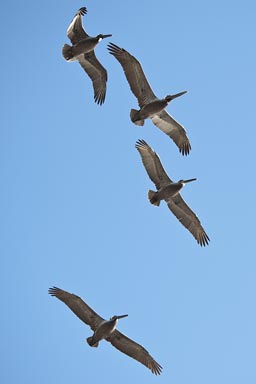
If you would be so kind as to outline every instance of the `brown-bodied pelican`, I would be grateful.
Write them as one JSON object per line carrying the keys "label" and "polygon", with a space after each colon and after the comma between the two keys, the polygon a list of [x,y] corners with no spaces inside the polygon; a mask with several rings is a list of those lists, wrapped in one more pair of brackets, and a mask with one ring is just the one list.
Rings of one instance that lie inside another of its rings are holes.
{"label": "brown-bodied pelican", "polygon": [[138,100],[140,110],[131,109],[130,117],[133,123],[142,126],[144,123],[144,119],[151,118],[152,122],[172,139],[178,147],[182,155],[188,155],[191,147],[188,137],[184,128],[166,112],[165,108],[171,100],[184,94],[186,91],[173,95],[168,95],[163,99],[158,99],[152,90],[143,71],[141,64],[137,59],[124,49],[112,43],[108,43],[108,51],[118,60],[122,67],[132,92]]}
{"label": "brown-bodied pelican", "polygon": [[73,61],[77,60],[91,79],[93,84],[94,92],[94,100],[100,105],[104,103],[106,92],[107,74],[106,70],[97,59],[94,50],[97,44],[104,38],[112,36],[111,34],[104,35],[100,34],[95,37],[89,36],[85,31],[82,24],[82,18],[87,12],[86,7],[82,7],[77,12],[67,30],[67,35],[73,45],[64,44],[62,51],[64,58],[68,61]]}
{"label": "brown-bodied pelican", "polygon": [[87,338],[88,344],[93,347],[97,347],[100,340],[104,339],[112,344],[117,349],[141,363],[151,370],[153,374],[160,375],[162,368],[150,355],[146,349],[117,330],[116,327],[118,319],[128,316],[128,315],[113,316],[109,321],[105,320],[86,304],[80,297],[55,287],[48,289],[49,294],[56,297],[67,305],[75,314],[79,319],[91,327],[94,332],[92,336]]}
{"label": "brown-bodied pelican", "polygon": [[185,202],[179,193],[180,189],[187,183],[196,180],[196,179],[181,180],[175,183],[169,178],[164,169],[158,156],[144,140],[138,140],[135,146],[141,155],[142,161],[149,177],[155,185],[157,189],[156,192],[149,190],[148,197],[151,203],[159,207],[161,200],[165,200],[169,208],[177,218],[191,233],[201,246],[207,246],[210,239],[203,228],[198,218]]}

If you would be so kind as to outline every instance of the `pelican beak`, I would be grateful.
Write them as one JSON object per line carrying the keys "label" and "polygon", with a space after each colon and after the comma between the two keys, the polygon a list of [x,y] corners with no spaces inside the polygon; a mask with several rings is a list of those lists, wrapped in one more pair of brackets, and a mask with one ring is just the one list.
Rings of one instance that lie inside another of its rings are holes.
{"label": "pelican beak", "polygon": [[186,183],[187,183],[197,180],[196,178],[193,178],[191,179],[184,180],[181,182]]}
{"label": "pelican beak", "polygon": [[120,319],[128,316],[128,314],[124,314],[126,315],[121,315],[115,317],[118,319]]}
{"label": "pelican beak", "polygon": [[113,34],[105,34],[107,35],[102,35],[102,39],[109,37],[113,36],[111,35]]}
{"label": "pelican beak", "polygon": [[187,91],[185,91],[172,95],[168,96],[170,97],[170,100],[172,100],[183,95],[187,93]]}

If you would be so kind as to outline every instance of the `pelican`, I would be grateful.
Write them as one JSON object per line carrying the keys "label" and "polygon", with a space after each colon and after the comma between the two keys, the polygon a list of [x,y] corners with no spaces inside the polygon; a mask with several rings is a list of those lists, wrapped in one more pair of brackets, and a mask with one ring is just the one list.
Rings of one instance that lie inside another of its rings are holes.
{"label": "pelican", "polygon": [[127,315],[116,315],[110,318],[110,320],[105,320],[86,304],[80,297],[56,287],[48,289],[49,294],[56,297],[63,302],[75,313],[78,318],[86,324],[89,325],[94,332],[92,336],[87,338],[87,343],[92,347],[98,347],[99,341],[104,339],[112,344],[116,348],[144,365],[151,370],[153,374],[160,375],[162,368],[150,355],[146,349],[117,330],[116,329],[118,319],[119,319],[129,316]]}
{"label": "pelican", "polygon": [[94,98],[95,102],[101,105],[104,103],[106,94],[107,72],[106,70],[97,59],[94,50],[97,44],[103,39],[112,36],[111,34],[105,34],[107,35],[100,34],[95,37],[89,36],[85,31],[82,24],[82,18],[87,12],[86,7],[81,7],[74,17],[67,30],[67,35],[73,45],[64,44],[62,51],[62,53],[66,61],[73,61],[77,60],[91,79],[93,84],[94,92]]}
{"label": "pelican", "polygon": [[172,139],[178,147],[182,155],[188,155],[191,148],[191,146],[185,130],[176,120],[167,113],[165,109],[169,102],[176,98],[181,96],[187,92],[185,91],[172,95],[168,95],[162,99],[157,98],[151,88],[143,71],[141,64],[137,59],[124,49],[119,47],[113,43],[109,43],[108,46],[109,53],[113,55],[120,63],[123,69],[131,90],[137,99],[139,104],[140,110],[131,109],[130,116],[132,123],[143,127],[145,118],[150,118],[155,125]]}
{"label": "pelican", "polygon": [[185,202],[182,198],[179,192],[184,186],[184,185],[197,179],[194,179],[181,180],[175,183],[169,178],[164,169],[158,156],[144,140],[137,140],[135,147],[139,152],[143,163],[149,177],[155,185],[157,189],[156,193],[150,189],[147,196],[152,204],[158,206],[160,205],[161,200],[165,200],[169,208],[177,218],[188,230],[194,237],[200,246],[207,246],[210,239],[203,228],[198,218]]}

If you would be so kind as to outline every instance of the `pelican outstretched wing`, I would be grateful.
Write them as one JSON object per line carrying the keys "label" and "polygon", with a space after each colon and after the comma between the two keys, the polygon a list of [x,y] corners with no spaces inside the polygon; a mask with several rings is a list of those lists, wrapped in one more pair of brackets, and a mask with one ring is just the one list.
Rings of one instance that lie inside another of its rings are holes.
{"label": "pelican outstretched wing", "polygon": [[[180,194],[176,195],[165,200],[169,208],[181,223],[182,225],[186,227],[195,238],[200,246],[207,246],[210,240],[208,236],[201,225],[200,221],[196,215],[189,207],[182,198]],[[155,184],[158,190],[162,187],[171,183],[172,183],[171,179],[169,178],[164,169],[158,156],[144,140],[138,140],[135,145],[141,156],[143,163],[148,174],[150,178]]]}
{"label": "pelican outstretched wing", "polygon": [[124,49],[119,47],[113,43],[109,43],[108,46],[109,53],[113,55],[117,59],[121,65],[123,69],[128,82],[133,93],[138,100],[139,106],[141,107],[146,104],[155,99],[156,97],[152,90],[144,73],[142,67],[140,63],[137,59]]}
{"label": "pelican outstretched wing", "polygon": [[[138,100],[140,108],[156,99],[157,99],[151,88],[140,63],[137,59],[124,49],[112,43],[108,43],[108,51],[119,61],[123,69],[128,82],[133,93]],[[181,125],[164,110],[163,111],[155,115],[151,118],[154,124],[165,133],[172,138],[175,143],[178,147],[180,152],[184,155],[188,155],[191,148],[191,146],[185,130]]]}
{"label": "pelican outstretched wing", "polygon": [[82,22],[82,16],[84,16],[87,12],[87,11],[86,7],[81,7],[78,11],[74,17],[67,30],[67,35],[73,45],[84,39],[88,37],[88,36],[83,27]]}
{"label": "pelican outstretched wing", "polygon": [[166,202],[169,208],[181,223],[181,224],[187,228],[197,241],[200,246],[207,246],[210,240],[208,236],[202,226],[199,219],[193,211],[189,207],[182,198],[180,194],[179,194],[174,197],[167,199]]}
{"label": "pelican outstretched wing", "polygon": [[151,370],[153,374],[157,375],[161,374],[162,369],[161,365],[157,363],[144,347],[134,341],[130,339],[119,331],[115,330],[111,336],[107,340],[116,348],[120,351],[134,359],[138,361]]}
{"label": "pelican outstretched wing", "polygon": [[150,146],[143,140],[138,140],[135,146],[141,155],[142,161],[147,172],[149,177],[155,185],[158,191],[161,187],[162,187],[171,183],[172,183],[172,181],[168,176],[165,171],[158,156],[156,152],[154,152]]}
{"label": "pelican outstretched wing", "polygon": [[183,126],[181,125],[172,117],[164,110],[161,111],[161,112],[151,117],[152,122],[161,130],[169,136],[175,143],[178,147],[180,152],[184,155],[188,155],[190,150],[191,150],[191,146],[185,130]]}
{"label": "pelican outstretched wing", "polygon": [[107,75],[107,71],[106,70],[101,64],[96,57],[94,50],[83,55],[80,55],[78,58],[79,63],[86,72],[90,78],[91,78],[94,90],[94,100],[100,105],[104,103],[106,94]]}
{"label": "pelican outstretched wing", "polygon": [[91,327],[94,332],[99,325],[104,319],[102,318],[83,301],[79,296],[75,295],[56,287],[51,287],[48,291],[49,294],[56,297],[67,305],[79,319]]}

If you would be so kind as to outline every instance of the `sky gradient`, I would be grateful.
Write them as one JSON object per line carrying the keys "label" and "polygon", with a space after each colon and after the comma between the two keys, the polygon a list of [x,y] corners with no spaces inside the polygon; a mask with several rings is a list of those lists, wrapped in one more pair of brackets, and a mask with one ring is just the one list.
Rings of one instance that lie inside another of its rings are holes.
{"label": "sky gradient", "polygon": [[[107,383],[155,382],[179,384],[252,384],[256,382],[255,237],[255,101],[255,32],[256,5],[254,1],[157,1],[64,1],[10,1],[2,5],[1,24],[3,29],[1,71],[1,93],[2,117],[0,147],[1,165],[1,293],[1,383]],[[185,127],[193,148],[189,156],[182,157],[173,142],[148,120],[143,128],[132,124],[129,117],[130,109],[137,108],[137,102],[130,90],[120,65],[107,51],[107,42],[112,42],[126,49],[139,60],[154,91],[160,97],[185,90],[189,93],[170,103],[166,110]],[[144,346],[163,367],[163,374],[157,378],[146,368],[103,341],[99,348],[90,348],[84,340],[92,333],[64,304],[47,294],[48,288],[54,285],[81,296],[94,310],[107,319],[116,314],[129,313],[128,317],[119,321],[118,329]],[[167,172],[173,180],[198,178],[182,190],[182,197],[196,213],[211,240],[209,247],[201,248],[163,203],[157,209],[147,201],[147,190],[155,188],[147,175],[135,146],[136,139],[144,139],[158,153]],[[85,5],[89,12],[84,18],[84,26],[90,35],[113,33],[112,37],[101,42],[96,49],[96,55],[108,71],[107,95],[103,107],[94,103],[91,82],[78,63],[66,63],[61,54],[62,45],[69,42],[65,32],[76,11]]]}

